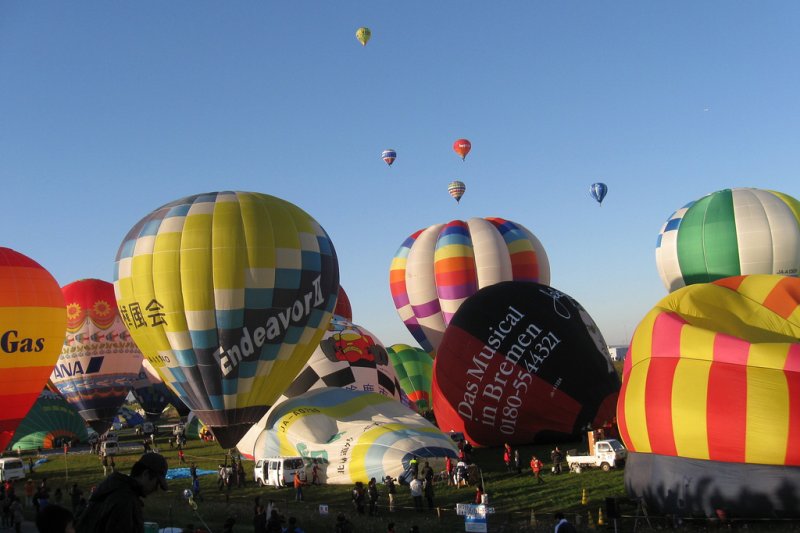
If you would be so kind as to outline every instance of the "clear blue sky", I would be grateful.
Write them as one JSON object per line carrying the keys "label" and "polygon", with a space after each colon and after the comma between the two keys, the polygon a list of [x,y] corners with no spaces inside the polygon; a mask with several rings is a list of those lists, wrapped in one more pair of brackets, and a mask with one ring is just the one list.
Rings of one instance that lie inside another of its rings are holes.
{"label": "clear blue sky", "polygon": [[[394,251],[410,233],[432,224],[478,216],[501,216],[525,225],[539,237],[551,258],[552,285],[576,298],[597,321],[609,344],[624,344],[641,318],[666,292],[658,276],[653,250],[660,225],[677,207],[718,189],[745,186],[774,189],[800,198],[800,72],[799,1],[398,1],[63,1],[0,1],[0,129],[1,243],[38,260],[63,285],[86,276],[111,280],[115,253],[128,228],[158,206],[186,195],[218,190],[260,191],[294,202],[315,217],[331,235],[340,258],[341,282],[351,299],[355,322],[375,333],[385,345],[412,341],[391,303],[387,274]],[[601,209],[587,194],[594,181],[607,182],[610,191]],[[457,137],[470,138],[474,148],[463,164],[450,147]],[[447,195],[447,183],[458,178],[468,185],[460,206]],[[373,39],[363,48],[353,34],[362,25],[372,28]],[[391,169],[379,157],[383,148],[396,148],[399,157]]]}

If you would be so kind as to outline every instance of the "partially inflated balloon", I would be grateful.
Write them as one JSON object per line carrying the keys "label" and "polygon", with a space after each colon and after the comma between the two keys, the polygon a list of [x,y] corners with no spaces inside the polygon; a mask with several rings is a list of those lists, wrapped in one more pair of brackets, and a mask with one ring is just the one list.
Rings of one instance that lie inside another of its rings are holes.
{"label": "partially inflated balloon", "polygon": [[174,405],[180,416],[187,416],[190,412],[185,407],[182,401],[168,388],[152,365],[145,358],[136,379],[131,384],[131,391],[145,413],[146,417],[150,420],[157,420],[166,407],[170,404]]}
{"label": "partially inflated balloon", "polygon": [[424,413],[431,410],[432,406],[431,391],[431,384],[433,365],[433,361],[430,355],[423,350],[404,344],[394,344],[387,349],[388,355],[397,375],[401,388],[408,397],[410,402],[416,406],[418,412]]}
{"label": "partially inflated balloon", "polygon": [[44,390],[15,432],[9,447],[15,450],[30,450],[59,448],[64,444],[68,442],[74,445],[89,440],[85,422],[75,409],[59,394]]}
{"label": "partially inflated balloon", "polygon": [[471,149],[471,144],[469,140],[461,138],[455,141],[453,145],[453,150],[464,160]]}
{"label": "partially inflated balloon", "polygon": [[434,363],[433,397],[435,414],[439,427],[445,431],[463,432],[469,441],[480,445],[521,444],[536,442],[567,440],[578,436],[586,429],[602,426],[613,419],[620,384],[601,333],[587,312],[571,297],[551,287],[532,282],[504,282],[482,289],[465,301],[450,322]]}
{"label": "partially inflated balloon", "polygon": [[356,481],[368,482],[372,477],[383,480],[387,476],[398,478],[407,471],[411,458],[419,458],[420,465],[427,460],[437,473],[443,469],[445,457],[456,458],[457,450],[451,439],[427,420],[390,398],[378,394],[332,388],[325,388],[312,391],[277,405],[268,418],[266,429],[260,434],[251,450],[242,452],[246,455],[257,457],[299,455],[318,462],[321,472],[321,482],[329,484],[352,484]]}
{"label": "partially inflated balloon", "polygon": [[118,413],[114,418],[113,423],[125,428],[133,428],[142,424],[145,422],[145,417],[139,413],[125,406],[120,408]]}
{"label": "partially inflated balloon", "polygon": [[800,202],[790,196],[778,192],[748,188],[736,188],[718,191],[688,204],[671,215],[660,231],[656,246],[656,263],[662,281],[669,292],[690,284],[709,282],[729,276],[752,274],[777,274],[797,276],[800,271]]}
{"label": "partially inflated balloon", "polygon": [[334,309],[334,315],[337,315],[349,321],[352,321],[352,310],[349,298],[343,288],[340,286],[338,291],[338,295],[336,305]]}
{"label": "partially inflated balloon", "polygon": [[51,274],[30,258],[11,249],[0,247],[0,404],[4,405],[0,413],[0,450],[5,449],[12,437],[16,428],[38,398],[49,377],[63,343],[66,318],[63,293]]}
{"label": "partially inflated balloon", "polygon": [[457,180],[452,182],[448,186],[448,192],[459,204],[461,198],[465,192],[466,188],[465,184],[462,182]]}
{"label": "partially inflated balloon", "polygon": [[445,224],[432,225],[409,236],[395,254],[390,269],[390,288],[398,314],[421,347],[434,356],[449,321],[463,301],[479,289],[503,281],[531,281],[550,284],[550,267],[544,248],[536,237],[522,225],[499,218],[472,218],[467,221],[455,220]]}
{"label": "partially inflated balloon", "polygon": [[661,513],[714,516],[716,508],[725,510],[730,517],[800,517],[800,506],[782,495],[800,493],[800,279],[775,275],[752,275],[732,277],[679,289],[661,300],[644,318],[633,335],[623,371],[623,384],[617,410],[621,436],[631,452],[625,471],[628,493],[645,499],[649,508]]}
{"label": "partially inflated balloon", "polygon": [[[336,387],[341,389],[379,393],[407,405],[411,403],[403,392],[397,376],[384,346],[372,333],[340,316],[334,315],[320,344],[303,368],[293,380],[277,403],[299,396],[309,391],[327,387]],[[250,449],[267,423],[268,413],[242,437],[237,446],[241,450]]]}
{"label": "partially inflated balloon", "polygon": [[132,381],[136,379],[143,357],[127,330],[117,309],[113,285],[105,281],[94,279],[87,279],[74,282],[63,287],[67,313],[66,337],[59,358],[52,371],[51,380],[62,395],[98,433],[104,433],[109,427],[128,394]]}
{"label": "partially inflated balloon", "polygon": [[367,42],[371,39],[371,30],[366,27],[359,27],[356,32],[356,36],[358,40],[362,45],[362,46],[366,46]]}
{"label": "partially inflated balloon", "polygon": [[124,239],[117,255],[115,282],[120,310],[136,342],[170,388],[210,427],[223,447],[232,447],[254,422],[262,417],[301,368],[318,345],[332,314],[339,286],[338,265],[334,247],[325,231],[313,218],[293,204],[265,194],[244,192],[219,192],[192,196],[164,205],[137,223]]}

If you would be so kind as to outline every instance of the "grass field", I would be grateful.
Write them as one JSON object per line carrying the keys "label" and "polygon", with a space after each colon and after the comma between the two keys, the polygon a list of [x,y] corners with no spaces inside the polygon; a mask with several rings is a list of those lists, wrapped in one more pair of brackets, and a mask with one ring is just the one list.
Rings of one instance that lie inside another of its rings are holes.
{"label": "grass field", "polygon": [[[415,513],[407,487],[398,486],[397,504],[401,507],[392,514],[385,507],[388,501],[383,485],[379,485],[381,497],[378,517],[356,516],[350,500],[351,487],[338,485],[304,487],[305,502],[294,502],[294,489],[258,488],[252,482],[252,462],[244,461],[248,482],[244,488],[233,488],[229,493],[217,491],[217,475],[200,476],[204,501],[200,502],[197,516],[182,496],[183,490],[190,487],[190,479],[171,480],[169,492],[151,495],[145,502],[145,519],[166,526],[182,527],[190,523],[201,528],[203,520],[212,532],[220,533],[228,516],[236,519],[235,532],[252,531],[253,502],[258,495],[265,502],[272,498],[284,516],[295,516],[307,533],[332,531],[336,515],[343,511],[354,524],[356,532],[385,532],[389,521],[394,521],[398,532],[407,532],[412,524],[418,525],[423,533],[464,531],[464,518],[455,514],[456,503],[473,503],[475,487],[458,488],[437,484],[435,502],[439,509]],[[501,449],[479,449],[474,452],[475,461],[482,470],[485,486],[495,513],[488,520],[490,531],[552,531],[552,513],[561,509],[574,523],[577,519],[585,529],[590,512],[595,523],[607,496],[624,498],[623,471],[604,472],[593,470],[578,474],[545,475],[545,483],[537,485],[528,468],[520,475],[506,473]],[[86,492],[103,479],[102,468],[98,456],[84,453],[48,454],[48,461],[36,468],[32,477],[37,481],[46,476],[52,494],[56,487],[61,487],[64,494],[63,506],[70,507],[66,489],[75,482]],[[195,462],[200,469],[216,470],[226,454],[217,444],[191,440],[185,449],[186,460]],[[116,457],[117,470],[127,473],[142,451],[140,447]],[[535,452],[539,457],[549,457],[550,446],[530,446],[519,449],[525,464]],[[157,444],[172,468],[178,466],[177,450],[170,449],[164,436]],[[139,441],[123,433],[120,439],[123,450]],[[328,516],[319,514],[320,505],[327,505]],[[580,503],[585,489],[587,505]],[[580,447],[581,443],[561,448]]]}

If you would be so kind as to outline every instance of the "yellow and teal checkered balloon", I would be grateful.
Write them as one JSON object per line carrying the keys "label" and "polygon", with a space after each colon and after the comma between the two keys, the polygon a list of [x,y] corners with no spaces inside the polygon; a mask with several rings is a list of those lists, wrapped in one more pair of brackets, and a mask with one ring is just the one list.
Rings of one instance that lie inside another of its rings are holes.
{"label": "yellow and teal checkered balloon", "polygon": [[325,331],[336,302],[339,285],[338,260],[331,240],[317,221],[295,205],[275,197],[259,193],[226,191],[196,195],[165,204],[138,222],[125,237],[116,256],[114,284],[119,310],[135,342],[169,387],[209,426],[223,447],[233,447],[250,426],[262,417],[310,357]]}

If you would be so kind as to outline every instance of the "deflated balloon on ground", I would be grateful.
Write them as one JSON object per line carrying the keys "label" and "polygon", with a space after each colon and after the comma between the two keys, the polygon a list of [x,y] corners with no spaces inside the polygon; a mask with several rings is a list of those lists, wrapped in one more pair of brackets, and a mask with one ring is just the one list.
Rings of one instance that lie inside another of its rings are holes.
{"label": "deflated balloon on ground", "polygon": [[412,458],[417,457],[421,467],[427,460],[436,473],[444,469],[445,457],[457,458],[457,449],[451,438],[422,417],[393,399],[379,394],[335,388],[324,388],[311,391],[277,405],[269,415],[266,426],[250,451],[240,449],[245,455],[259,457],[299,455],[306,458],[308,463],[316,461],[320,470],[320,481],[324,483],[350,485],[357,481],[368,482],[372,477],[382,481],[387,475],[397,479],[407,471]]}

